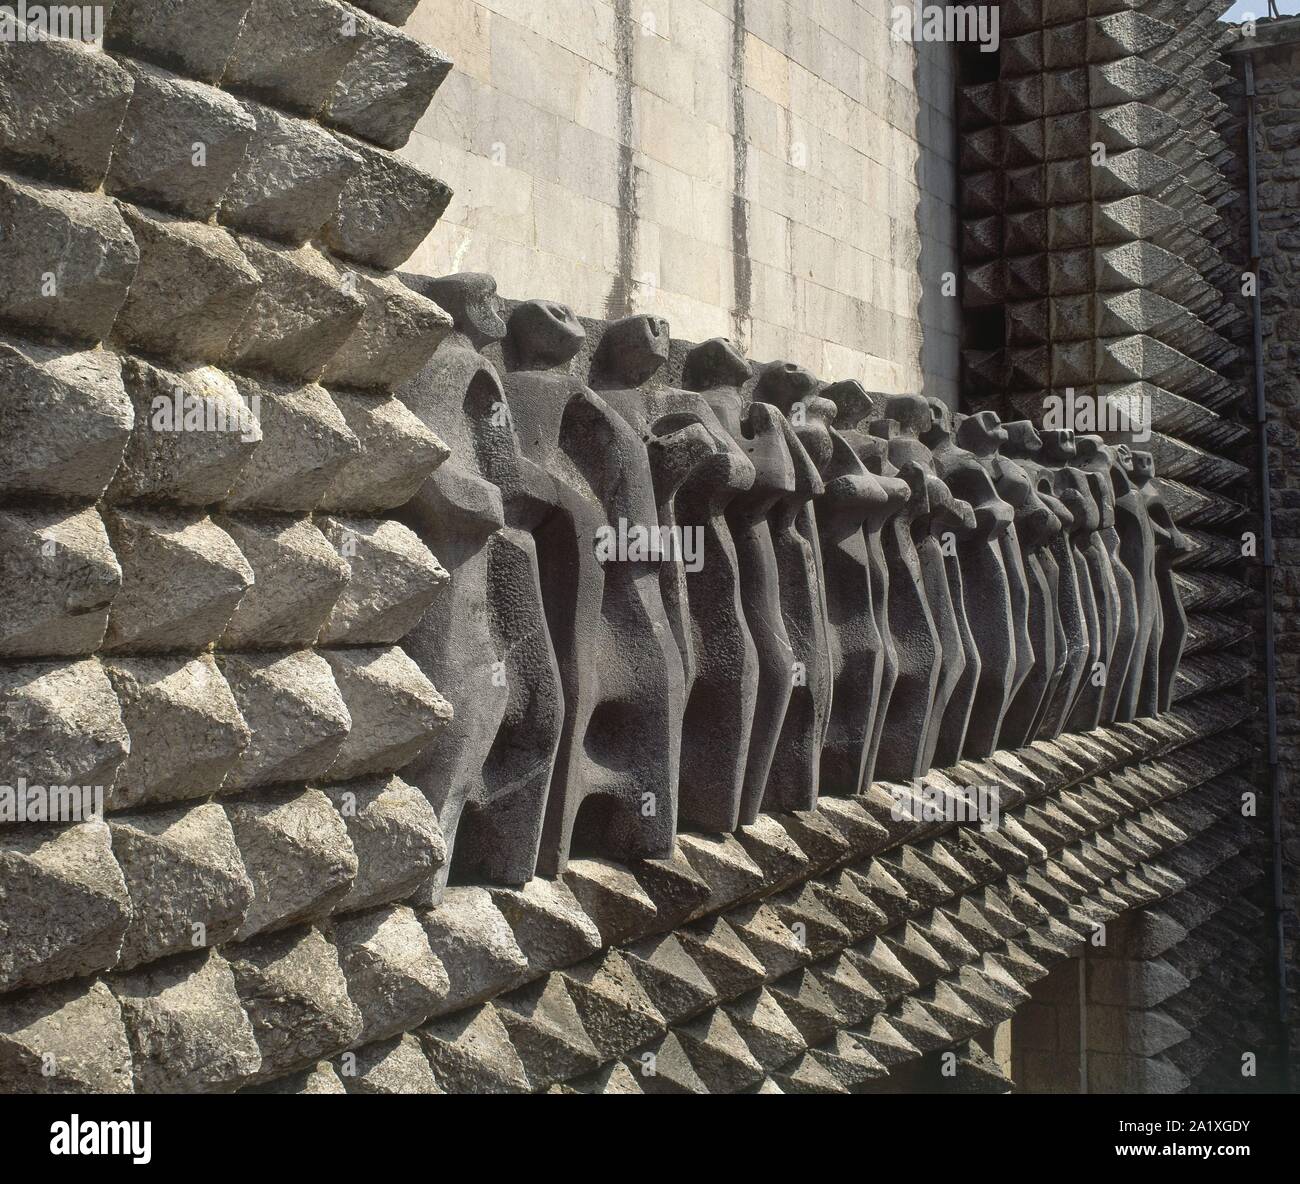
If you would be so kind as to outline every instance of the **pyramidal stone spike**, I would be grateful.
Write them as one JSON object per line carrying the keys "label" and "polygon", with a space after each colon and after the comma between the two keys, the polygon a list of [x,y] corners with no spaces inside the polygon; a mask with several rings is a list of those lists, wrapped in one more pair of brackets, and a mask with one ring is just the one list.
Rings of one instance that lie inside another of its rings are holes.
{"label": "pyramidal stone spike", "polygon": [[632,866],[638,881],[654,902],[662,923],[680,924],[706,912],[711,894],[709,886],[694,870],[677,844],[668,858],[652,860],[638,860]]}
{"label": "pyramidal stone spike", "polygon": [[335,913],[350,912],[407,899],[428,883],[446,861],[447,851],[435,811],[422,793],[397,777],[391,775],[320,788],[342,818],[357,861],[357,871],[349,891],[335,906]]}
{"label": "pyramidal stone spike", "polygon": [[804,1054],[792,1063],[781,1070],[773,1073],[773,1077],[785,1094],[847,1094],[851,1092],[836,1076],[825,1068],[819,1058],[811,1052]]}
{"label": "pyramidal stone spike", "polygon": [[520,947],[509,924],[486,889],[474,887],[450,887],[437,907],[418,914],[429,938],[430,946],[447,971],[450,983],[445,1009],[452,1010],[489,999],[526,981],[537,973]]}
{"label": "pyramidal stone spike", "polygon": [[122,573],[122,586],[111,606],[103,647],[117,654],[203,650],[220,637],[244,593],[253,584],[253,571],[231,538],[200,511],[157,511],[119,508],[106,512],[106,523]]}
{"label": "pyramidal stone spike", "polygon": [[946,1084],[949,1091],[966,1094],[999,1094],[1011,1092],[1014,1083],[1009,1079],[999,1066],[975,1040],[968,1040],[957,1046],[955,1074]]}
{"label": "pyramidal stone spike", "polygon": [[122,379],[133,404],[135,426],[118,471],[108,489],[107,498],[113,502],[162,499],[183,505],[202,506],[222,499],[243,472],[263,439],[257,414],[244,401],[234,381],[214,367],[196,367],[183,370],[164,369],[128,355],[122,361]]}
{"label": "pyramidal stone spike", "polygon": [[909,846],[895,852],[888,852],[877,859],[906,891],[915,909],[931,907],[950,898],[954,893],[948,885],[920,855],[914,847]]}
{"label": "pyramidal stone spike", "polygon": [[119,814],[110,821],[113,855],[121,869],[131,901],[131,919],[124,936],[118,966],[125,970],[173,954],[193,951],[196,947],[216,947],[234,938],[253,900],[254,888],[246,872],[225,812],[215,803],[202,803],[143,813]]}
{"label": "pyramidal stone spike", "polygon": [[255,895],[237,935],[240,942],[255,935],[327,916],[350,889],[358,864],[342,821],[326,796],[316,789],[288,790],[258,797],[229,800],[223,804]]}
{"label": "pyramidal stone spike", "polygon": [[921,926],[932,946],[954,965],[977,959],[981,953],[941,911],[937,909],[931,912]]}
{"label": "pyramidal stone spike", "polygon": [[223,502],[227,511],[250,510],[304,512],[314,508],[343,467],[360,455],[361,444],[324,388],[311,385],[297,387],[240,377],[235,384],[250,408],[254,409],[262,439]]}
{"label": "pyramidal stone spike", "polygon": [[717,1002],[718,993],[704,973],[686,952],[674,932],[646,938],[623,949],[621,953],[651,1002],[669,1024],[675,1024]]}
{"label": "pyramidal stone spike", "polygon": [[842,951],[826,962],[815,965],[813,969],[823,989],[847,1024],[855,1026],[886,1006],[885,999],[860,972],[854,960]]}
{"label": "pyramidal stone spike", "polygon": [[1023,1001],[1022,995],[1009,989],[1004,983],[991,981],[978,966],[963,966],[955,979],[948,982],[948,988],[955,992],[980,1018],[983,1026],[991,1026],[1010,1018]]}
{"label": "pyramidal stone spike", "polygon": [[134,408],[123,386],[119,358],[105,351],[56,348],[0,337],[0,495],[31,494],[71,499],[94,499],[103,493],[120,462],[134,423]]}
{"label": "pyramidal stone spike", "polygon": [[641,936],[657,922],[658,914],[654,903],[630,871],[618,864],[598,859],[578,859],[570,861],[561,879],[599,930],[603,944],[612,945]]}
{"label": "pyramidal stone spike", "polygon": [[762,870],[769,891],[773,891],[804,878],[813,871],[813,859],[802,850],[793,836],[774,815],[761,814],[755,822],[740,829],[737,833],[740,843]]}
{"label": "pyramidal stone spike", "polygon": [[394,905],[334,919],[329,929],[347,985],[348,996],[360,1011],[364,1026],[358,1039],[364,1043],[396,1036],[426,1021],[442,1008],[450,986],[447,972],[432,951],[425,929],[409,906]]}
{"label": "pyramidal stone spike", "polygon": [[331,252],[341,259],[383,270],[398,269],[429,235],[449,204],[453,193],[446,184],[404,158],[372,147],[350,137],[338,136],[343,145],[362,159],[361,168],[344,187],[335,214],[320,236]]}
{"label": "pyramidal stone spike", "polygon": [[846,1030],[842,1029],[837,1031],[827,1046],[810,1050],[810,1054],[819,1065],[850,1091],[871,1081],[888,1076],[888,1070],[866,1047],[860,1038]]}
{"label": "pyramidal stone spike", "polygon": [[417,39],[379,21],[364,18],[359,24],[356,37],[357,48],[338,80],[322,114],[323,121],[393,151],[403,147],[452,67],[451,61]]}
{"label": "pyramidal stone spike", "polygon": [[900,932],[885,934],[882,940],[899,961],[923,984],[931,982],[951,972],[954,968],[926,938],[921,929],[914,922],[908,921]]}
{"label": "pyramidal stone spike", "polygon": [[0,993],[89,974],[115,964],[131,915],[130,900],[121,870],[113,858],[109,830],[101,820],[60,827],[29,826],[0,828],[0,928],[6,935],[0,947]]}
{"label": "pyramidal stone spike", "polygon": [[75,656],[94,652],[104,639],[111,604],[122,586],[123,576],[100,514],[94,509],[14,509],[0,510],[0,642],[0,656],[7,658]]}
{"label": "pyramidal stone spike", "polygon": [[113,201],[100,195],[61,189],[39,182],[26,182],[0,172],[0,207],[5,210],[6,232],[0,243],[0,269],[7,278],[0,300],[0,322],[67,341],[91,344],[106,339],[132,282],[140,253]]}
{"label": "pyramidal stone spike", "polygon": [[892,874],[877,856],[858,869],[848,869],[847,874],[856,889],[885,914],[885,924],[896,924],[918,908],[912,901],[907,889]]}
{"label": "pyramidal stone spike", "polygon": [[1149,99],[1167,92],[1178,83],[1177,77],[1149,61],[1133,56],[1093,66],[1086,73],[1090,94],[1089,101],[1092,106],[1101,107]]}
{"label": "pyramidal stone spike", "polygon": [[1151,51],[1168,44],[1178,31],[1174,27],[1137,11],[1127,10],[1103,15],[1088,22],[1088,43],[1089,59],[1095,62],[1115,60],[1123,57],[1148,55]]}
{"label": "pyramidal stone spike", "polygon": [[226,947],[240,1001],[248,1016],[262,1056],[259,1081],[307,1067],[322,1059],[335,1055],[358,1041],[363,1028],[363,1017],[349,996],[347,983],[333,945],[316,928],[299,928]]}
{"label": "pyramidal stone spike", "polygon": [[732,998],[763,984],[766,978],[765,968],[724,918],[715,915],[678,932],[678,937],[684,949],[705,974],[721,998]]}
{"label": "pyramidal stone spike", "polygon": [[840,833],[849,844],[851,851],[858,856],[869,854],[881,848],[887,840],[888,832],[874,819],[869,811],[859,800],[852,798],[823,798],[818,801],[818,814]]}
{"label": "pyramidal stone spike", "polygon": [[766,978],[775,978],[801,966],[811,958],[812,954],[806,942],[800,940],[799,931],[790,928],[775,909],[767,902],[755,902],[726,913],[727,923],[763,966]]}
{"label": "pyramidal stone spike", "polygon": [[807,1041],[775,997],[766,989],[750,992],[726,1004],[722,1008],[753,1055],[766,1070],[770,1071],[788,1063],[803,1052],[807,1046]]}
{"label": "pyramidal stone spike", "polygon": [[1155,149],[1178,132],[1179,124],[1174,117],[1154,106],[1133,102],[1092,112],[1094,142],[1102,142],[1111,150],[1137,148]]}
{"label": "pyramidal stone spike", "polygon": [[907,1039],[897,1025],[884,1014],[876,1014],[869,1024],[851,1030],[851,1035],[859,1045],[882,1064],[891,1069],[914,1060],[921,1055],[921,1050]]}
{"label": "pyramidal stone spike", "polygon": [[838,863],[849,856],[852,850],[850,842],[834,824],[818,810],[775,815],[777,822],[790,836],[809,859],[808,874],[814,874]]}
{"label": "pyramidal stone spike", "polygon": [[277,782],[299,782],[321,779],[332,765],[349,734],[351,719],[328,662],[314,651],[303,650],[286,653],[219,653],[218,663],[252,735],[250,744],[223,786],[229,792]]}
{"label": "pyramidal stone spike", "polygon": [[564,882],[535,877],[520,888],[489,888],[493,902],[508,922],[521,949],[535,971],[548,971],[572,965],[601,951],[603,945],[599,930]]}
{"label": "pyramidal stone spike", "polygon": [[132,76],[134,88],[105,182],[105,191],[117,198],[175,213],[205,224],[217,210],[242,163],[257,130],[256,120],[243,104],[221,90],[127,59],[119,59]]}
{"label": "pyramidal stone spike", "polygon": [[394,644],[413,628],[448,578],[446,571],[414,532],[396,521],[320,515],[315,523],[348,566],[350,577],[320,633],[320,644],[371,645]]}
{"label": "pyramidal stone spike", "polygon": [[531,1088],[527,1074],[496,1007],[487,1004],[433,1020],[415,1031],[437,1080],[448,1093],[497,1094],[529,1093]]}
{"label": "pyramidal stone spike", "polygon": [[42,1094],[132,1094],[131,1053],[119,1004],[106,984],[98,979],[51,986],[39,992],[20,993],[0,1000],[0,1088],[7,1093]]}
{"label": "pyramidal stone spike", "polygon": [[342,1089],[348,1093],[362,1095],[431,1095],[444,1093],[438,1082],[417,1038],[409,1032],[389,1039],[369,1044],[353,1052],[340,1054],[332,1063]]}
{"label": "pyramidal stone spike", "polygon": [[404,25],[418,6],[418,0],[361,0],[356,6],[396,27]]}
{"label": "pyramidal stone spike", "polygon": [[543,1090],[555,1082],[591,1072],[602,1063],[601,1055],[586,1033],[572,999],[558,975],[550,975],[497,999],[495,1006],[535,1090]]}
{"label": "pyramidal stone spike", "polygon": [[451,318],[437,304],[408,287],[396,276],[356,269],[343,272],[343,283],[365,301],[365,311],[353,331],[327,363],[322,380],[326,385],[376,392],[389,392],[414,376],[423,368],[452,327]]}
{"label": "pyramidal stone spike", "polygon": [[209,950],[166,959],[129,972],[114,975],[107,981],[119,1004],[130,1046],[134,1091],[142,1094],[230,1092],[253,1079],[263,1061],[249,1016],[243,1008],[230,964],[217,951]]}
{"label": "pyramidal stone spike", "polygon": [[764,872],[734,835],[699,835],[687,833],[678,836],[677,849],[709,887],[711,894],[704,907],[704,911],[715,911],[764,888]]}
{"label": "pyramidal stone spike", "polygon": [[617,951],[608,951],[604,956],[557,972],[567,990],[587,1035],[604,1059],[612,1059],[663,1036],[667,1029],[667,1022],[640,984],[629,962]]}
{"label": "pyramidal stone spike", "polygon": [[148,213],[123,203],[120,209],[140,251],[140,260],[133,282],[113,327],[114,341],[147,353],[215,364],[224,356],[260,287],[261,278],[230,235],[220,228],[159,213]]}
{"label": "pyramidal stone spike", "polygon": [[646,1094],[704,1095],[709,1093],[708,1086],[698,1074],[676,1034],[670,1031],[661,1041],[646,1050],[630,1055],[623,1061]]}
{"label": "pyramidal stone spike", "polygon": [[353,725],[328,773],[330,780],[340,781],[395,772],[422,752],[452,717],[452,706],[440,695],[411,658],[396,647],[368,648],[319,651],[329,664]]}
{"label": "pyramidal stone spike", "polygon": [[220,645],[227,649],[297,648],[312,645],[351,575],[348,564],[308,518],[246,514],[216,515],[213,520],[233,539],[254,571],[254,584],[242,598],[224,632]]}
{"label": "pyramidal stone spike", "polygon": [[846,940],[838,942],[840,946],[862,939],[887,927],[890,921],[886,914],[856,887],[847,871],[843,871],[833,883],[809,881],[809,890],[823,909],[835,918],[846,935]]}
{"label": "pyramidal stone spike", "polygon": [[223,195],[219,216],[222,224],[293,246],[304,244],[334,215],[344,186],[362,167],[361,159],[320,126],[287,116],[258,103],[246,106],[257,124],[239,169]]}
{"label": "pyramidal stone spike", "polygon": [[626,1064],[620,1061],[604,1064],[596,1072],[568,1081],[558,1081],[545,1092],[559,1094],[638,1094],[646,1092]]}
{"label": "pyramidal stone spike", "polygon": [[430,474],[450,456],[449,447],[396,397],[334,391],[331,396],[360,444],[361,452],[336,471],[320,499],[319,509],[330,512],[379,514],[405,504],[416,494]]}
{"label": "pyramidal stone spike", "polygon": [[854,934],[821,901],[817,893],[810,883],[806,883],[786,890],[767,902],[787,929],[798,936],[800,943],[815,957],[823,956],[843,948],[854,940]]}
{"label": "pyramidal stone spike", "polygon": [[957,1037],[945,1026],[936,1010],[926,1006],[915,997],[906,997],[895,1004],[887,1014],[889,1022],[905,1039],[923,1053],[933,1052],[952,1044]]}
{"label": "pyramidal stone spike", "polygon": [[979,1013],[964,1001],[962,997],[941,981],[916,998],[918,1002],[936,1017],[953,1036],[960,1038],[973,1034],[984,1026],[984,1021]]}
{"label": "pyramidal stone spike", "polygon": [[16,770],[22,770],[29,784],[103,785],[108,791],[132,745],[111,683],[97,659],[79,661],[0,665],[0,763],[9,792],[16,794]]}
{"label": "pyramidal stone spike", "polygon": [[843,1021],[833,1002],[810,969],[801,969],[768,984],[768,988],[809,1045],[818,1044],[830,1038]]}
{"label": "pyramidal stone spike", "polygon": [[[0,156],[35,174],[82,190],[95,191],[103,179],[132,91],[131,76],[121,65],[77,41],[31,38],[18,45],[11,40],[0,45],[0,73],[5,79],[6,117],[0,131]],[[47,86],[52,75],[66,80],[60,103],[49,104]]]}
{"label": "pyramidal stone spike", "polygon": [[1094,265],[1097,285],[1099,290],[1155,287],[1177,271],[1178,258],[1152,241],[1135,241],[1099,248],[1095,253]]}
{"label": "pyramidal stone spike", "polygon": [[712,1093],[737,1093],[760,1084],[766,1074],[763,1065],[756,1059],[722,1008],[715,1008],[704,1014],[674,1028],[674,1033],[701,1079]]}

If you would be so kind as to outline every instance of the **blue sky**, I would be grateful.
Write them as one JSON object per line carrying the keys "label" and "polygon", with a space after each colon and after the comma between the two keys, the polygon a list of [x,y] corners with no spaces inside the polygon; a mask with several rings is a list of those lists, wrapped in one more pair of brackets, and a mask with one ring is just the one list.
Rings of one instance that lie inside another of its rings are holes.
{"label": "blue sky", "polygon": [[[1267,17],[1269,10],[1267,0],[1238,0],[1222,19],[1234,23],[1241,21],[1249,14],[1258,17]],[[1291,15],[1300,14],[1300,0],[1279,0],[1277,6],[1282,15]]]}

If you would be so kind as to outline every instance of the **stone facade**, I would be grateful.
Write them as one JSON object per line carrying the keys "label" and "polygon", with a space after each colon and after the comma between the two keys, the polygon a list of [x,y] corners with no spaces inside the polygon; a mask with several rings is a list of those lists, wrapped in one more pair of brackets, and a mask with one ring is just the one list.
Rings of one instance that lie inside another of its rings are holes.
{"label": "stone facade", "polygon": [[[965,62],[960,94],[965,413],[936,392],[871,390],[820,339],[817,369],[762,356],[738,287],[719,304],[732,340],[676,329],[625,285],[644,232],[635,159],[651,155],[649,97],[683,66],[672,53],[638,81],[633,39],[679,40],[706,7],[673,0],[670,27],[615,4],[607,43],[581,15],[520,39],[537,9],[446,9],[438,52],[413,0],[116,0],[102,49],[60,41],[0,45],[0,481],[0,771],[32,813],[0,819],[0,1089],[24,1092],[776,1093],[1252,1090],[1268,1056],[1263,830],[1242,807],[1256,743],[1241,611],[1253,602],[1241,553],[1247,441],[1225,207],[1234,199],[1218,4],[1198,5],[1184,26],[1116,5],[1005,5],[999,57]],[[620,233],[602,304],[507,260],[500,275],[431,267],[449,186],[403,154],[453,84],[452,56],[543,112],[561,80],[598,77],[534,62],[580,36],[638,130],[630,184],[610,206]],[[748,37],[781,50],[796,119],[800,54],[833,71],[834,22],[860,6],[819,5],[820,32],[751,0],[730,7],[737,114],[782,68]],[[1151,434],[1044,424],[1042,394],[1064,385],[1149,398]],[[66,816],[80,784],[103,790],[102,814]],[[817,261],[791,246],[791,275]]]}
{"label": "stone facade", "polygon": [[477,270],[499,276],[506,297],[558,292],[580,315],[606,319],[644,310],[666,318],[682,340],[733,337],[753,358],[788,358],[818,373],[858,379],[874,390],[921,390],[956,405],[958,309],[954,291],[942,296],[941,275],[956,272],[952,46],[891,38],[886,0],[575,0],[421,0],[406,29],[454,58],[458,67],[406,147],[406,156],[435,173],[457,177],[457,197],[410,266],[428,275]]}

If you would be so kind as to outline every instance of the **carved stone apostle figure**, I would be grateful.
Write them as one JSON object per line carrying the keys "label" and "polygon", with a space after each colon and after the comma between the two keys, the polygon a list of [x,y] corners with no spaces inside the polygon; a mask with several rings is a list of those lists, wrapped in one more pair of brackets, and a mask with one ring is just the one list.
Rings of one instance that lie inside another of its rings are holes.
{"label": "carved stone apostle figure", "polygon": [[1115,696],[1114,719],[1118,722],[1130,722],[1141,714],[1155,714],[1140,710],[1140,700],[1146,667],[1157,628],[1160,603],[1156,577],[1156,543],[1153,525],[1149,518],[1146,498],[1142,496],[1133,480],[1134,461],[1130,450],[1125,444],[1110,448],[1111,475],[1116,501],[1116,529],[1120,536],[1120,556],[1133,580],[1137,620],[1137,628],[1131,659],[1123,681]]}
{"label": "carved stone apostle figure", "polygon": [[[662,319],[636,315],[609,325],[601,341],[593,370],[593,386],[647,442],[660,519],[678,553],[663,560],[659,570],[665,603],[683,656],[685,696],[678,800],[679,824],[711,832],[731,832],[739,824],[746,763],[758,689],[758,658],[742,608],[738,557],[724,513],[734,498],[754,486],[756,468],[736,443],[702,394],[664,385],[656,375],[668,355],[669,327]],[[708,370],[701,355],[696,374]],[[640,378],[635,386],[610,385]]]}
{"label": "carved stone apostle figure", "polygon": [[[564,686],[564,725],[552,785],[539,867],[548,876],[563,871],[575,843],[582,852],[626,861],[669,856],[674,843],[684,686],[681,653],[664,609],[653,539],[659,538],[654,486],[644,442],[610,406],[570,372],[570,364],[585,339],[585,331],[567,306],[530,300],[515,307],[508,324],[506,393],[523,454],[554,478],[554,510],[534,528],[546,614]],[[644,363],[640,358],[618,358],[632,377]]]}
{"label": "carved stone apostle figure", "polygon": [[1135,450],[1132,454],[1134,482],[1145,506],[1154,534],[1156,546],[1155,578],[1158,591],[1160,613],[1154,662],[1148,656],[1140,699],[1141,714],[1148,715],[1170,710],[1174,681],[1187,636],[1187,618],[1175,580],[1174,569],[1180,558],[1190,550],[1190,545],[1175,524],[1169,510],[1162,500],[1153,457],[1149,452]]}
{"label": "carved stone apostle figure", "polygon": [[[502,884],[521,884],[534,876],[563,715],[560,679],[544,615],[532,525],[555,499],[552,480],[521,455],[497,371],[480,351],[506,335],[493,278],[484,274],[459,274],[421,283],[421,291],[451,314],[455,325],[423,372],[401,389],[402,402],[449,443],[452,455],[427,481],[403,512],[409,524],[439,557],[451,578],[403,645],[456,708],[439,741],[402,774],[424,792],[436,809],[450,855],[440,874],[439,889],[453,869],[458,878]],[[499,482],[511,484],[511,512],[508,521]]]}
{"label": "carved stone apostle figure", "polygon": [[748,825],[757,818],[790,696],[794,653],[784,624],[778,564],[768,516],[780,499],[793,494],[797,482],[790,447],[791,433],[780,412],[765,403],[747,403],[742,390],[752,377],[751,365],[730,341],[720,338],[703,342],[688,355],[683,372],[683,387],[698,392],[754,467],[756,476],[750,489],[739,491],[727,506],[726,519],[735,546],[739,572],[741,604],[758,659],[758,685],[744,775],[740,822]]}
{"label": "carved stone apostle figure", "polygon": [[811,809],[817,799],[821,749],[828,725],[833,685],[819,539],[812,502],[825,488],[813,458],[809,456],[788,416],[792,414],[807,428],[803,399],[813,397],[819,382],[809,371],[792,363],[777,362],[761,367],[753,393],[754,402],[770,404],[778,412],[795,470],[795,490],[777,501],[769,515],[780,583],[782,614],[795,659],[790,672],[791,694],[763,797],[763,809],[770,812]]}

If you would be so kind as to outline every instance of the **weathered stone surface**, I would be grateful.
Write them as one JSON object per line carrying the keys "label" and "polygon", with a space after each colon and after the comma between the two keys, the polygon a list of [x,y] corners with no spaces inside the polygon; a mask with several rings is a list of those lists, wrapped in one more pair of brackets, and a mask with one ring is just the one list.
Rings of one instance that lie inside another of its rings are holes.
{"label": "weathered stone surface", "polygon": [[109,14],[104,40],[106,48],[155,62],[203,82],[215,84],[220,81],[252,0],[115,0]]}
{"label": "weathered stone surface", "polygon": [[253,572],[229,536],[199,511],[164,513],[147,510],[118,508],[106,514],[115,552],[122,565],[122,590],[113,601],[104,647],[120,654],[204,649],[221,636],[237,604],[253,580]]}
{"label": "weathered stone surface", "polygon": [[294,387],[240,377],[236,384],[249,405],[256,408],[262,442],[224,502],[224,509],[293,512],[312,510],[343,466],[359,455],[361,445],[325,389],[314,385]]}
{"label": "weathered stone surface", "polygon": [[434,741],[440,728],[452,717],[452,707],[437,691],[410,657],[398,648],[358,648],[321,650],[321,654],[329,663],[353,725],[327,776],[334,781],[344,781],[356,777],[371,777],[397,771]]}
{"label": "weathered stone surface", "polygon": [[322,115],[324,121],[394,151],[404,146],[417,122],[428,108],[433,96],[451,69],[451,62],[423,43],[384,24],[364,18],[359,24],[355,53],[347,63]]}
{"label": "weathered stone surface", "polygon": [[445,571],[412,530],[394,521],[323,515],[317,519],[318,526],[348,564],[352,575],[320,635],[321,644],[374,644],[395,643],[414,627],[447,578]]}
{"label": "weathered stone surface", "polygon": [[127,970],[173,953],[216,947],[233,938],[253,898],[253,886],[246,874],[225,811],[213,802],[144,813],[117,815],[109,822],[114,856],[122,871],[132,903],[132,916],[123,941],[119,967]]}
{"label": "weathered stone surface", "polygon": [[113,688],[98,660],[89,659],[80,661],[1,665],[0,670],[0,766],[6,782],[24,775],[30,784],[104,785],[108,791],[131,745]]}
{"label": "weathered stone surface", "polygon": [[498,1094],[527,1093],[531,1088],[527,1074],[495,1007],[489,1004],[432,1021],[415,1032],[437,1079],[449,1093]]}
{"label": "weathered stone surface", "polygon": [[365,1025],[358,1039],[367,1043],[397,1035],[423,1023],[440,1009],[449,989],[448,975],[431,950],[426,932],[412,910],[405,906],[391,906],[338,919],[331,925],[332,935],[347,983],[349,995],[360,1011]]}
{"label": "weathered stone surface", "polygon": [[245,514],[216,516],[215,520],[235,541],[255,572],[255,581],[238,606],[222,638],[223,649],[295,648],[312,645],[349,577],[349,567],[308,518]]}
{"label": "weathered stone surface", "polygon": [[110,978],[109,984],[121,1006],[131,1048],[136,1093],[191,1093],[230,1092],[247,1081],[262,1061],[250,1022],[240,1003],[230,965],[215,950],[201,953],[182,955]]}
{"label": "weathered stone surface", "polygon": [[249,1017],[263,1056],[260,1080],[303,1068],[322,1058],[332,1056],[355,1043],[362,1029],[362,1016],[348,995],[346,983],[333,946],[315,928],[273,935],[230,947],[231,964],[241,1001]]}
{"label": "weathered stone surface", "polygon": [[114,342],[161,356],[211,363],[221,361],[260,287],[260,278],[231,236],[217,227],[144,212],[122,203],[121,211],[140,251],[140,262],[131,289],[114,325]]}
{"label": "weathered stone surface", "polygon": [[224,803],[233,833],[255,894],[237,935],[240,941],[267,931],[325,917],[348,892],[358,866],[344,825],[326,797],[317,790],[277,792]]}
{"label": "weathered stone surface", "polygon": [[331,396],[361,445],[361,452],[338,471],[321,497],[318,508],[325,511],[378,514],[405,504],[416,494],[427,478],[450,454],[447,445],[397,398],[336,391]]}
{"label": "weathered stone surface", "polygon": [[242,103],[221,91],[140,63],[128,62],[136,86],[115,150],[105,185],[108,194],[206,222],[217,209],[243,165],[258,124]]}
{"label": "weathered stone surface", "polygon": [[[485,889],[473,887],[452,887],[447,890],[440,906],[419,914],[430,940],[430,946],[448,973],[451,988],[446,1003],[447,1010],[458,1009],[494,996],[526,980],[532,972],[527,959],[517,943],[510,926]],[[429,1053],[437,1073],[439,1064]]]}
{"label": "weathered stone surface", "polygon": [[346,147],[361,157],[362,167],[344,186],[335,216],[323,229],[322,239],[332,252],[347,260],[385,270],[394,270],[407,260],[434,227],[449,203],[453,193],[446,184],[407,160],[348,137],[342,139]]}
{"label": "weathered stone surface", "polygon": [[360,27],[364,17],[334,0],[256,0],[249,12],[224,73],[223,85],[311,117],[320,110],[361,41]]}
{"label": "weathered stone surface", "polygon": [[112,810],[207,796],[219,791],[225,777],[249,743],[250,734],[229,687],[210,654],[194,657],[114,658],[105,667],[121,706],[122,718],[130,738],[130,752],[108,796],[107,807]]}
{"label": "weathered stone surface", "polygon": [[236,370],[267,373],[289,381],[307,382],[318,379],[330,357],[343,345],[366,310],[365,300],[344,284],[343,276],[317,251],[309,246],[293,249],[242,236],[238,240],[247,259],[262,278],[263,286],[231,343],[225,364]]}
{"label": "weathered stone surface", "polygon": [[358,271],[344,274],[344,280],[366,303],[366,311],[353,332],[328,362],[322,380],[327,385],[388,392],[419,372],[451,329],[451,318],[432,301],[412,291],[396,277]]}
{"label": "weathered stone surface", "polygon": [[307,649],[286,654],[221,653],[217,660],[251,732],[252,740],[236,768],[228,776],[225,788],[232,790],[279,782],[301,782],[321,777],[333,763],[352,724],[328,663]]}
{"label": "weathered stone surface", "polygon": [[323,1060],[310,1068],[286,1075],[267,1082],[246,1087],[240,1092],[252,1094],[322,1095],[341,1095],[348,1092],[332,1064]]}
{"label": "weathered stone surface", "polygon": [[226,224],[296,246],[308,240],[337,214],[342,189],[361,167],[361,159],[324,130],[312,124],[284,116],[271,108],[253,105],[252,109],[257,127],[246,154],[221,203],[220,219]]}
{"label": "weathered stone surface", "polygon": [[56,986],[42,991],[17,995],[0,1002],[0,1089],[7,1093],[42,1094],[80,1093],[85,1094],[133,1093],[130,1050],[119,1004],[102,980]]}
{"label": "weathered stone surface", "polygon": [[20,44],[0,42],[0,159],[25,170],[85,190],[95,190],[103,179],[133,86],[130,74],[106,56],[70,40],[38,40]]}
{"label": "weathered stone surface", "polygon": [[114,965],[132,912],[122,873],[112,856],[109,829],[101,820],[62,827],[7,827],[0,830],[0,992],[92,973]]}
{"label": "weathered stone surface", "polygon": [[349,893],[335,906],[335,913],[349,912],[407,898],[434,876],[448,856],[435,811],[420,792],[394,775],[321,788],[341,815],[357,859],[357,871]]}
{"label": "weathered stone surface", "polygon": [[402,26],[418,6],[419,0],[361,0],[356,6],[396,26]]}
{"label": "weathered stone surface", "polygon": [[110,607],[124,580],[99,513],[91,508],[75,511],[39,509],[0,510],[0,655],[7,657],[55,657],[92,653],[104,638]]}
{"label": "weathered stone surface", "polygon": [[347,1093],[379,1095],[422,1094],[440,1094],[444,1092],[439,1086],[418,1039],[408,1033],[398,1037],[368,1045],[354,1052],[342,1054],[336,1061],[340,1078]]}
{"label": "weathered stone surface", "polygon": [[75,192],[0,174],[0,223],[6,230],[0,241],[0,269],[8,279],[0,296],[0,319],[23,329],[73,341],[92,343],[105,339],[125,298],[139,259],[138,250],[114,203],[101,195]]}
{"label": "weathered stone surface", "polygon": [[220,500],[244,472],[262,439],[257,416],[242,397],[234,381],[214,366],[201,366],[179,370],[165,369],[127,354],[122,360],[122,380],[133,405],[135,426],[118,470],[106,494],[109,502],[162,501],[198,507]]}
{"label": "weathered stone surface", "polygon": [[134,423],[133,406],[123,387],[118,357],[105,351],[54,349],[0,337],[0,494],[26,493],[66,498],[96,498],[103,492],[116,469]]}

